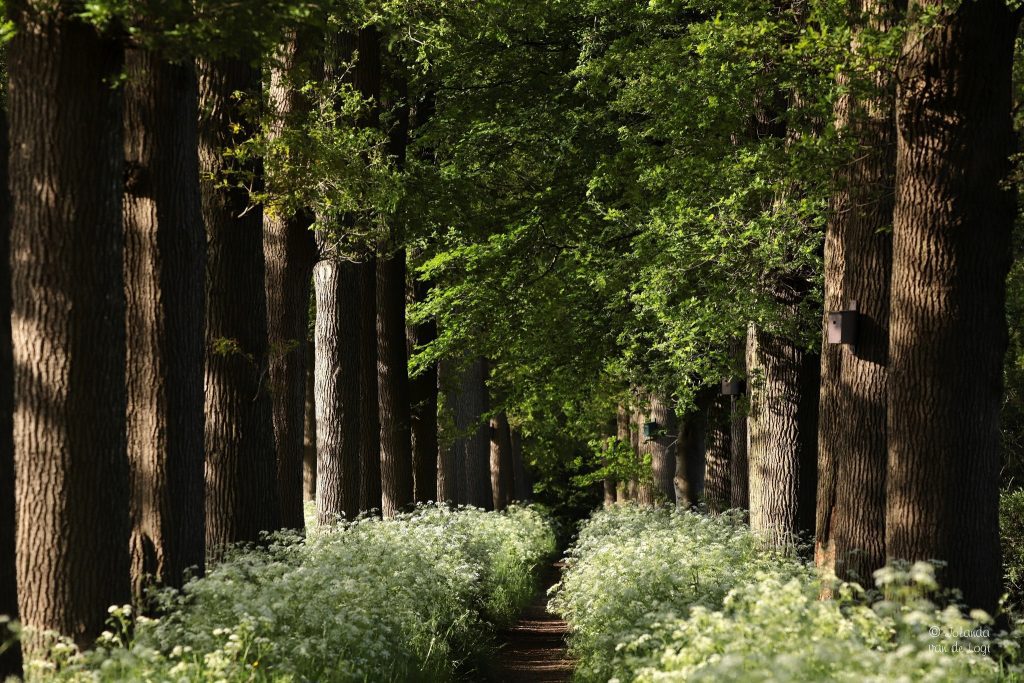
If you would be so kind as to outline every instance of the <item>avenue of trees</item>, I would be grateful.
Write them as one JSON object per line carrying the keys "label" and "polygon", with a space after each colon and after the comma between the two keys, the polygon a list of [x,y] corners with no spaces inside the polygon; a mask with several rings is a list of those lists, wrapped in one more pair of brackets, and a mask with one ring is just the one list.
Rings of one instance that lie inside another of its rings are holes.
{"label": "avenue of trees", "polygon": [[[314,500],[320,524],[368,513],[390,516],[431,499],[495,510],[535,495],[556,506],[588,505],[599,488],[607,505],[626,502],[747,509],[751,527],[778,547],[813,538],[816,564],[842,578],[866,581],[890,559],[943,561],[939,581],[962,592],[966,604],[995,612],[1002,591],[998,509],[1000,487],[1024,474],[1023,288],[1017,252],[1018,27],[1021,10],[1000,0],[911,1],[625,0],[269,0],[5,0],[0,174],[0,611],[88,646],[104,628],[108,605],[132,603],[146,612],[149,586],[179,587],[238,543],[259,543],[267,531],[304,528],[304,500]],[[19,647],[0,652],[0,676],[21,671]]]}

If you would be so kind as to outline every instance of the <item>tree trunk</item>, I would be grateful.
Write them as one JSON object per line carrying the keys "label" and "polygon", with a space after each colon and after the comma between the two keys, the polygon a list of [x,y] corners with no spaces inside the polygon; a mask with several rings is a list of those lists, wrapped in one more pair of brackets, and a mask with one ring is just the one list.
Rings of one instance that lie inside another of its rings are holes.
{"label": "tree trunk", "polygon": [[379,253],[377,260],[377,308],[378,396],[380,427],[380,446],[382,497],[382,510],[385,517],[390,517],[413,503],[413,469],[412,465],[410,397],[405,332],[405,303],[406,257],[404,248],[390,253]]}
{"label": "tree trunk", "polygon": [[[227,544],[258,541],[262,532],[278,529],[280,521],[271,401],[267,385],[268,346],[261,208],[250,205],[248,183],[260,184],[261,170],[256,164],[242,169],[224,150],[245,140],[254,127],[246,119],[236,93],[259,96],[261,72],[246,59],[229,59],[200,63],[200,103],[199,148],[203,214],[207,230],[208,251],[206,337],[206,479],[207,553],[216,559]],[[229,187],[217,186],[227,176]]]}
{"label": "tree trunk", "polygon": [[[305,365],[304,392],[305,397],[304,404],[303,475],[304,501],[316,501],[316,483],[317,461],[315,382],[315,348],[313,342],[305,341],[307,363]],[[361,424],[364,411],[360,410]]]}
{"label": "tree trunk", "polygon": [[676,447],[676,464],[674,482],[675,504],[680,507],[689,508],[697,506],[704,492],[705,458],[705,448],[704,435],[706,427],[706,413],[713,396],[709,390],[701,390],[697,396],[695,405],[682,420]]}
{"label": "tree trunk", "polygon": [[[317,259],[317,250],[311,226],[312,216],[305,212],[285,215],[270,211],[263,216],[263,247],[266,266],[265,282],[270,356],[269,372],[276,450],[277,483],[281,512],[281,525],[285,528],[300,529],[304,527],[303,503],[304,382],[306,367],[313,360],[307,354],[308,319],[312,271]],[[278,62],[271,71],[269,94],[273,119],[270,137],[279,136],[285,127],[294,125],[294,119],[307,111],[310,105],[300,90],[302,62],[313,48],[310,38],[302,33],[292,33],[286,37],[278,52]],[[271,195],[276,189],[270,184]]]}
{"label": "tree trunk", "polygon": [[513,461],[514,499],[523,502],[532,500],[533,494],[533,486],[529,471],[526,466],[522,443],[522,436],[519,430],[513,427],[510,431],[510,439]]}
{"label": "tree trunk", "polygon": [[[8,188],[8,125],[6,111],[0,107],[0,614],[14,619],[18,618],[17,590],[15,500],[13,421],[14,401],[14,370],[11,328],[11,286],[10,253],[11,203]],[[15,641],[9,649],[0,654],[0,680],[22,675],[21,646]],[[12,635],[5,626],[0,628],[0,642],[7,642]]]}
{"label": "tree trunk", "polygon": [[437,458],[437,500],[457,505],[465,502],[461,483],[463,478],[460,470],[458,441],[455,436],[455,422],[454,401],[460,378],[453,370],[453,362],[446,359],[438,363],[438,395],[444,397],[444,406],[439,411],[439,444]]}
{"label": "tree trunk", "polygon": [[651,394],[649,402],[649,407],[646,415],[642,415],[639,422],[641,429],[645,421],[655,423],[658,433],[647,439],[640,432],[641,453],[649,456],[651,460],[652,480],[652,491],[655,501],[675,501],[674,479],[676,462],[676,454],[673,445],[676,440],[676,416],[674,410],[662,398]]}
{"label": "tree trunk", "polygon": [[817,385],[819,373],[818,355],[805,352],[786,339],[765,332],[751,325],[748,335],[747,363],[750,380],[749,451],[750,527],[763,535],[769,544],[782,547],[794,543],[798,535],[813,530],[816,479]]}
{"label": "tree trunk", "polygon": [[[889,444],[886,529],[886,555],[907,560],[939,559],[948,563],[940,575],[941,584],[962,590],[966,604],[994,612],[1001,590],[998,518],[1000,447],[999,420],[1004,352],[1006,347],[1005,280],[1011,261],[1011,235],[1015,214],[1015,196],[1008,188],[1014,139],[1011,121],[1011,73],[1018,16],[997,0],[981,0],[940,11],[936,24],[911,32],[901,59],[897,96],[897,188],[894,213],[888,426]],[[912,1],[911,12],[939,3]]]}
{"label": "tree trunk", "polygon": [[653,481],[653,470],[652,463],[648,462],[650,453],[643,432],[643,425],[646,420],[646,412],[639,407],[631,412],[631,440],[635,456],[642,471],[636,481],[634,500],[639,504],[651,507],[655,502],[655,487]]}
{"label": "tree trunk", "polygon": [[[895,167],[895,126],[891,75],[882,73],[874,78],[877,94],[860,101],[846,95],[836,106],[837,126],[859,143],[856,157],[840,175],[841,187],[835,196],[825,241],[825,312],[845,309],[851,301],[856,301],[859,317],[856,345],[831,345],[827,339],[827,316],[823,322],[818,458],[819,462],[815,557],[817,565],[844,580],[855,580],[870,587],[874,571],[885,565],[885,487],[887,463],[887,376],[889,321],[889,288],[892,252],[891,232]],[[896,19],[894,7],[888,2],[861,0],[861,9],[868,13],[874,30],[888,30]],[[859,50],[856,39],[851,49]]]}
{"label": "tree trunk", "polygon": [[360,459],[360,509],[364,511],[375,510],[380,511],[382,505],[380,435],[380,421],[378,407],[378,357],[376,285],[376,258],[371,255],[357,265],[359,277],[359,316],[360,320],[358,381],[360,394],[360,428],[359,437]]}
{"label": "tree trunk", "polygon": [[319,524],[331,524],[342,518],[352,519],[360,512],[360,404],[358,377],[359,349],[359,298],[357,265],[328,257],[314,267],[314,287],[316,295],[315,340],[315,390],[317,449],[317,508]]}
{"label": "tree trunk", "polygon": [[[617,441],[621,444],[631,444],[629,427],[630,423],[629,412],[625,405],[621,403],[617,405],[616,418],[616,435]],[[620,504],[626,503],[630,500],[629,489],[629,480],[624,476],[620,476],[619,480],[616,484],[616,502]]]}
{"label": "tree trunk", "polygon": [[16,30],[8,46],[10,141],[12,328],[16,404],[14,426],[17,531],[16,548],[20,617],[29,628],[56,630],[85,648],[104,628],[108,606],[130,601],[129,476],[125,434],[125,302],[123,268],[122,180],[123,176],[122,89],[114,87],[123,69],[121,41],[98,35],[96,29],[81,22],[63,2],[53,10],[21,2],[7,5]]}
{"label": "tree trunk", "polygon": [[459,436],[454,441],[461,492],[457,502],[492,510],[493,504],[490,479],[490,449],[489,428],[483,417],[488,408],[485,361],[481,358],[476,358],[462,371],[457,388],[453,391],[449,402],[452,407],[456,429]]}
{"label": "tree trunk", "polygon": [[[436,499],[438,487],[437,459],[438,455],[438,415],[437,366],[432,365],[410,380],[412,450],[413,454],[414,498],[415,502],[426,502]],[[435,320],[429,320],[419,325],[409,325],[407,329],[409,355],[436,339],[437,327]],[[413,301],[423,302],[429,293],[429,284],[415,279],[409,289]]]}
{"label": "tree trunk", "polygon": [[[730,400],[731,429],[730,438],[730,463],[731,507],[735,509],[749,510],[748,444],[747,416],[749,404],[746,396],[732,396]],[[736,365],[735,376],[745,378],[748,387],[751,379],[746,371],[746,338],[742,337],[732,341],[730,352]]]}
{"label": "tree trunk", "polygon": [[731,470],[730,466],[731,444],[730,401],[729,397],[719,396],[714,398],[708,410],[704,442],[705,448],[705,479],[704,495],[708,511],[713,514],[718,514],[731,507]]}
{"label": "tree trunk", "polygon": [[197,105],[195,68],[190,64],[170,64],[149,51],[135,48],[127,51],[124,114],[124,150],[127,167],[123,215],[125,230],[124,270],[126,279],[127,321],[127,443],[130,463],[132,531],[131,540],[133,594],[138,605],[143,602],[147,585],[151,582],[180,588],[188,567],[203,573],[205,560],[204,470],[205,464],[203,407],[205,236],[200,204],[197,144]]}
{"label": "tree trunk", "polygon": [[513,493],[514,481],[511,434],[507,417],[504,411],[500,411],[490,420],[490,477],[494,510],[502,510],[514,499]]}

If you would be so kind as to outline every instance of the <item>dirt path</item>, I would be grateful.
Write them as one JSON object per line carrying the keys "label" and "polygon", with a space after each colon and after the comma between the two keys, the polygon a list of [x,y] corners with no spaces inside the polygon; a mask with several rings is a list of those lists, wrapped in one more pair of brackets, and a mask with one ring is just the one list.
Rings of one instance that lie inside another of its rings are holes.
{"label": "dirt path", "polygon": [[546,590],[558,580],[562,565],[557,562],[549,567],[542,578],[541,589],[515,625],[498,635],[503,644],[498,654],[498,665],[493,680],[503,683],[553,683],[569,681],[573,670],[573,662],[568,658],[565,639],[567,628],[566,623],[546,610]]}

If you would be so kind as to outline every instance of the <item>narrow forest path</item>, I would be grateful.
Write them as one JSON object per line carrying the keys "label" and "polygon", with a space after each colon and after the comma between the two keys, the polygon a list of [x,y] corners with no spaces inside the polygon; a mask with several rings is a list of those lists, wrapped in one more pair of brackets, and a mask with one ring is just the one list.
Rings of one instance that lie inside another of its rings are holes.
{"label": "narrow forest path", "polygon": [[547,610],[547,590],[558,581],[563,566],[560,561],[548,566],[543,575],[540,587],[532,602],[524,611],[516,624],[498,634],[501,646],[492,680],[502,683],[555,683],[569,681],[574,667],[572,660],[568,657],[565,637],[568,629],[566,623]]}

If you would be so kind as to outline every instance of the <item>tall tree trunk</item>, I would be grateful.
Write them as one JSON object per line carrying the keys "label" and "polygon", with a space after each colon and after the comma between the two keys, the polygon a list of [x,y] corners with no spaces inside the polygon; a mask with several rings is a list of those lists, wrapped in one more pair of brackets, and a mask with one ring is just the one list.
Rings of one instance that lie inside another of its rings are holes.
{"label": "tall tree trunk", "polygon": [[[257,164],[241,169],[232,157],[224,154],[225,149],[242,142],[253,131],[253,124],[245,118],[242,103],[234,96],[239,92],[255,98],[260,90],[260,70],[244,59],[226,59],[199,64],[200,105],[199,148],[203,213],[208,241],[206,334],[207,349],[205,390],[206,414],[206,540],[208,556],[217,558],[227,544],[257,541],[262,532],[278,529],[280,521],[271,399],[267,384],[268,344],[261,209],[250,205],[249,182],[259,186],[262,171]],[[229,187],[217,186],[226,175]]]}
{"label": "tall tree trunk", "polygon": [[[839,577],[871,585],[872,573],[885,564],[885,495],[887,460],[887,380],[889,317],[889,291],[892,251],[893,188],[895,180],[895,126],[891,76],[883,71],[873,80],[878,92],[859,101],[850,94],[836,105],[837,126],[857,141],[857,155],[839,178],[841,186],[835,196],[825,241],[825,317],[823,328],[818,456],[819,462],[815,555],[817,565]],[[856,345],[830,345],[827,339],[827,312],[845,309],[851,300],[857,302],[859,322]],[[886,0],[862,0],[860,4],[874,30],[888,30],[897,18],[894,5]],[[855,39],[852,50],[860,49]]]}
{"label": "tall tree trunk", "polygon": [[[281,525],[285,528],[300,529],[304,528],[303,499],[304,380],[307,365],[313,362],[307,354],[308,319],[312,271],[318,255],[311,227],[312,217],[307,211],[284,216],[277,212],[267,212],[263,218],[263,247],[266,266],[265,282],[270,353],[269,375],[276,449],[278,495],[281,509]],[[293,32],[285,38],[277,54],[278,61],[271,72],[269,95],[273,119],[270,136],[277,137],[311,106],[301,91],[306,66],[303,62],[314,48],[310,37],[301,32]]]}
{"label": "tall tree trunk", "polygon": [[377,311],[378,393],[382,495],[382,509],[384,516],[389,517],[413,503],[413,471],[411,437],[410,393],[405,333],[405,299],[406,257],[404,248],[388,253],[382,250],[377,259]]}
{"label": "tall tree trunk", "polygon": [[[629,427],[630,421],[628,409],[623,403],[617,405],[616,418],[616,437],[619,444],[623,444],[630,445],[630,431]],[[619,480],[616,484],[616,502],[621,504],[629,501],[629,481],[624,477],[620,476]]]}
{"label": "tall tree trunk", "polygon": [[510,427],[505,411],[500,411],[490,420],[490,477],[492,492],[493,506],[495,510],[503,510],[513,499],[514,477]]}
{"label": "tall tree trunk", "polygon": [[529,470],[526,465],[523,449],[521,432],[513,426],[510,430],[510,440],[512,452],[513,464],[514,496],[515,500],[525,502],[533,499],[533,485]]}
{"label": "tall tree trunk", "polygon": [[610,478],[605,478],[603,481],[603,506],[607,508],[615,506],[616,501],[616,482]]}
{"label": "tall tree trunk", "polygon": [[730,464],[731,508],[749,510],[748,447],[747,412],[747,403],[743,398],[731,397],[731,422],[730,445],[731,457]]}
{"label": "tall tree trunk", "polygon": [[[432,365],[410,380],[412,449],[413,455],[414,499],[417,503],[436,499],[438,483],[437,459],[438,455],[438,378],[436,365]],[[436,339],[437,323],[432,319],[418,325],[409,325],[407,329],[409,355]],[[410,288],[411,300],[418,302],[424,302],[429,292],[429,283],[414,279]]]}
{"label": "tall tree trunk", "polygon": [[[1011,234],[1015,213],[1014,193],[1007,188],[1014,139],[1011,122],[1011,73],[1018,16],[998,0],[980,0],[940,11],[935,24],[910,32],[897,79],[897,188],[894,215],[888,423],[889,446],[886,529],[886,555],[911,560],[938,558],[948,563],[940,575],[942,584],[962,590],[966,604],[994,611],[1002,588],[998,529],[999,429],[1003,360],[1007,339],[1005,312],[1005,278],[1011,262]],[[940,3],[915,0],[910,7],[911,13]]]}
{"label": "tall tree trunk", "polygon": [[641,453],[649,456],[651,460],[653,494],[656,500],[675,501],[674,479],[676,462],[674,443],[676,439],[676,415],[671,406],[659,396],[651,394],[649,398],[649,406],[646,415],[641,418],[641,428],[644,422],[655,422],[658,433],[646,439],[641,432]]}
{"label": "tall tree trunk", "polygon": [[437,456],[437,501],[455,504],[465,503],[464,494],[461,484],[463,478],[460,469],[458,440],[455,436],[455,400],[461,379],[455,371],[453,361],[446,359],[438,363],[438,395],[444,397],[444,405],[439,414],[439,444]]}
{"label": "tall tree trunk", "polygon": [[358,382],[360,395],[360,428],[359,437],[360,459],[360,510],[381,510],[382,503],[380,439],[380,422],[378,404],[378,358],[376,284],[376,258],[370,254],[363,262],[357,264],[360,296],[358,313],[360,321]]}
{"label": "tall tree trunk", "polygon": [[[315,348],[313,342],[305,341],[307,363],[305,365],[304,392],[305,397],[304,404],[303,472],[303,479],[304,501],[315,501],[316,495],[317,451],[316,430],[315,371]],[[361,424],[364,411],[360,410]]]}
{"label": "tall tree trunk", "polygon": [[330,524],[343,517],[351,519],[358,515],[360,508],[360,399],[358,379],[359,349],[359,295],[357,266],[332,257],[320,261],[314,268],[314,287],[316,295],[315,342],[315,390],[317,449],[317,503],[318,519],[321,524]]}
{"label": "tall tree trunk", "polygon": [[[377,275],[378,406],[381,426],[380,439],[382,493],[382,511],[385,516],[390,516],[413,503],[413,476],[410,393],[405,333],[405,313],[407,262],[401,218],[391,215],[388,227],[388,235],[380,240],[378,246]],[[397,171],[404,170],[409,134],[409,111],[406,82],[400,62],[395,70],[381,73],[381,81],[389,86],[380,88],[382,110],[394,109],[394,123],[388,130],[388,152]],[[381,52],[380,35],[375,28],[360,31],[360,53]]]}
{"label": "tall tree trunk", "polygon": [[460,488],[463,493],[459,498],[459,502],[490,510],[493,504],[490,480],[490,450],[489,427],[482,417],[488,411],[488,399],[486,381],[486,368],[484,358],[475,358],[461,373],[458,387],[452,393],[450,403],[453,409],[456,430],[459,435],[455,440],[457,466],[460,476]]}
{"label": "tall tree trunk", "polygon": [[127,168],[124,201],[126,299],[127,303],[127,440],[132,488],[131,507],[133,529],[131,539],[133,594],[140,604],[149,581],[180,588],[187,568],[194,567],[201,575],[205,561],[203,365],[204,359],[205,234],[200,205],[197,141],[197,84],[193,64],[170,64],[149,51],[137,48],[127,51],[124,114],[124,149]]}
{"label": "tall tree trunk", "polygon": [[[638,472],[642,465],[639,455],[639,431],[636,424],[637,417],[635,411],[627,407],[627,412],[629,435],[629,443],[632,453],[632,457],[635,462]],[[638,474],[630,479],[627,484],[627,497],[631,502],[639,503],[640,489],[640,475]]]}
{"label": "tall tree trunk", "polygon": [[730,466],[731,446],[730,397],[719,396],[714,398],[708,410],[706,424],[704,443],[705,449],[705,479],[704,495],[708,510],[713,514],[718,514],[731,507],[731,470]]}
{"label": "tall tree trunk", "polygon": [[[0,614],[14,619],[18,618],[17,570],[15,556],[16,540],[13,420],[14,402],[14,370],[11,328],[11,286],[10,253],[11,205],[8,187],[8,124],[6,111],[0,106]],[[0,654],[0,680],[22,675],[21,647],[15,641],[8,650]],[[5,626],[0,628],[0,642],[7,642],[12,635]]]}
{"label": "tall tree trunk", "polygon": [[697,506],[704,492],[705,460],[705,443],[704,439],[707,420],[706,414],[713,395],[708,389],[698,392],[695,405],[680,421],[679,437],[676,446],[676,464],[674,482],[675,502],[677,506],[687,508]]}
{"label": "tall tree trunk", "polygon": [[109,605],[130,601],[129,510],[129,476],[125,434],[125,301],[123,271],[122,181],[123,175],[122,90],[115,87],[124,64],[121,42],[102,35],[75,17],[76,10],[66,3],[42,4],[8,3],[9,15],[17,29],[8,47],[10,138],[12,329],[16,404],[14,426],[17,527],[16,554],[21,621],[31,628],[56,630],[85,647],[103,630]]}
{"label": "tall tree trunk", "polygon": [[631,412],[632,421],[631,428],[631,437],[634,453],[641,467],[641,473],[636,482],[635,495],[636,502],[642,505],[650,506],[655,504],[655,486],[653,482],[653,468],[650,459],[649,449],[646,443],[646,439],[643,435],[643,425],[646,420],[646,411],[639,406]]}
{"label": "tall tree trunk", "polygon": [[769,544],[783,546],[794,543],[798,535],[813,530],[815,508],[816,466],[818,356],[804,351],[786,339],[763,331],[751,325],[748,335],[747,363],[750,380],[749,450],[750,520],[751,528],[763,534]]}
{"label": "tall tree trunk", "polygon": [[[730,449],[731,453],[730,473],[731,487],[731,508],[747,510],[749,506],[748,447],[747,415],[749,403],[745,397],[732,396],[730,401],[731,419]],[[745,371],[746,345],[745,339],[735,340],[733,351],[743,372],[737,375],[747,377],[748,387],[751,381]]]}
{"label": "tall tree trunk", "polygon": [[[364,245],[359,260],[355,265],[358,283],[358,354],[357,381],[359,396],[359,510],[381,512],[383,506],[382,495],[381,405],[379,399],[379,366],[380,322],[378,316],[379,264],[374,245]],[[374,128],[380,125],[382,76],[380,33],[372,24],[355,32],[332,36],[328,41],[327,78],[352,85],[369,104],[366,111],[356,122],[360,127]],[[372,234],[375,227],[360,225],[360,229]],[[404,307],[402,317],[402,343],[404,348]],[[357,222],[359,216],[347,218]],[[401,283],[403,298],[405,282]]]}

